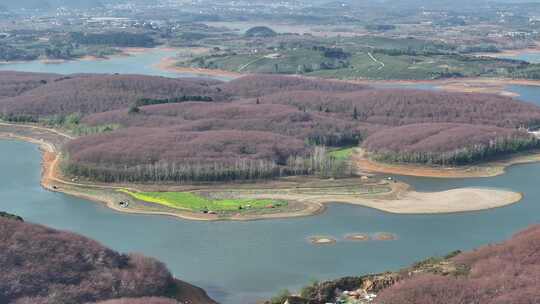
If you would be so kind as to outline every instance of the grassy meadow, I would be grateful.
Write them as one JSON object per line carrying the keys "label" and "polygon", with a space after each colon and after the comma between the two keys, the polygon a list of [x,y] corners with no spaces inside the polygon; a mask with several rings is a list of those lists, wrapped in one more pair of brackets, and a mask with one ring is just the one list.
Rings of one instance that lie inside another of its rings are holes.
{"label": "grassy meadow", "polygon": [[244,210],[252,210],[279,207],[287,205],[286,202],[267,199],[237,199],[233,198],[227,199],[211,199],[192,192],[133,192],[125,189],[120,191],[140,201],[162,205],[172,208],[203,212],[203,211],[226,212]]}
{"label": "grassy meadow", "polygon": [[342,148],[334,150],[329,152],[329,155],[335,159],[340,161],[344,161],[349,160],[352,156],[354,152],[354,148],[352,147],[348,147],[350,148]]}

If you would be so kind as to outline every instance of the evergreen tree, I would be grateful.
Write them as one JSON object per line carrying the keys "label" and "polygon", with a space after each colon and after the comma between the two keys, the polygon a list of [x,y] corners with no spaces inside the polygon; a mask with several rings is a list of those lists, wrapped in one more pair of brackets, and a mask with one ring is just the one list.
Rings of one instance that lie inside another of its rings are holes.
{"label": "evergreen tree", "polygon": [[130,106],[128,113],[131,114],[136,114],[140,113],[140,109],[137,105],[134,105]]}

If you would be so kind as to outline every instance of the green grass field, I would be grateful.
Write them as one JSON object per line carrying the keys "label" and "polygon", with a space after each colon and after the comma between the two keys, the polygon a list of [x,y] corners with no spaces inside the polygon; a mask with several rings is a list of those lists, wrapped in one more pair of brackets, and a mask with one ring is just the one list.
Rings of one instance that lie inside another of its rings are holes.
{"label": "green grass field", "polygon": [[269,206],[278,207],[282,207],[287,205],[287,202],[265,199],[220,199],[212,200],[191,192],[134,192],[126,190],[119,190],[119,191],[127,194],[138,200],[146,202],[158,204],[177,209],[184,209],[194,211],[208,211],[221,212],[245,210],[262,209],[269,208]]}
{"label": "green grass field", "polygon": [[351,148],[343,148],[331,151],[329,153],[330,156],[335,158],[337,160],[346,160],[350,159],[354,151],[354,148],[350,147]]}

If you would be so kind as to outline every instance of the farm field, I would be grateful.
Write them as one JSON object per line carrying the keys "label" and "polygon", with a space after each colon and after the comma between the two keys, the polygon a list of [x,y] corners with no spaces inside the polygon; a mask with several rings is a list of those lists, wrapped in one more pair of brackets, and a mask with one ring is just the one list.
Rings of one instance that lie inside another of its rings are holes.
{"label": "farm field", "polygon": [[[240,73],[293,74],[338,79],[408,80],[428,80],[461,77],[502,77],[535,78],[534,73],[537,69],[535,64],[530,64],[524,61],[484,56],[475,56],[453,44],[416,38],[406,39],[374,36],[331,38],[300,36],[282,34],[277,36],[257,38],[241,36],[230,37],[219,40],[214,39],[202,40],[199,45],[210,51],[188,57],[180,56],[177,61],[177,66],[184,68],[197,68],[226,71]],[[256,46],[261,42],[268,47],[262,48]]]}

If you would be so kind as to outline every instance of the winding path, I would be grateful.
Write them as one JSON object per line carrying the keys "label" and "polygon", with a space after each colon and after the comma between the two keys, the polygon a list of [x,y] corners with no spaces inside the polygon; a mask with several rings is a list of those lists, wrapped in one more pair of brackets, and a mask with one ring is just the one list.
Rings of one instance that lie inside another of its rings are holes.
{"label": "winding path", "polygon": [[369,57],[370,57],[372,61],[380,65],[380,67],[376,70],[380,70],[385,67],[385,66],[384,62],[380,61],[373,56],[371,52],[369,52],[367,53]]}
{"label": "winding path", "polygon": [[238,68],[238,72],[241,72],[250,65],[255,63],[266,58],[267,57],[262,57],[258,58],[247,63]]}

